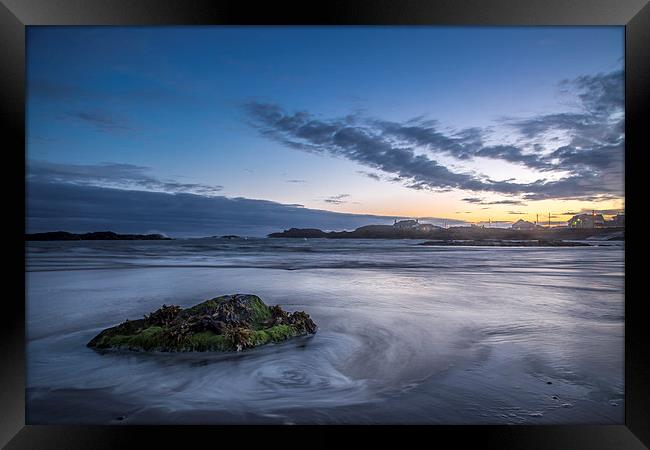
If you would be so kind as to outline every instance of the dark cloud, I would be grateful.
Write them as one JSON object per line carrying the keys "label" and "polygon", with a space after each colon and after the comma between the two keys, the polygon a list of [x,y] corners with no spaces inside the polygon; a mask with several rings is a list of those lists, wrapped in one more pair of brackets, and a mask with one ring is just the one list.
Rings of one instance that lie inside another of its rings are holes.
{"label": "dark cloud", "polygon": [[509,199],[493,201],[486,201],[480,198],[476,197],[468,197],[461,200],[469,203],[483,205],[518,205],[525,206],[524,202],[520,200]]}
{"label": "dark cloud", "polygon": [[[124,233],[143,233],[154,230],[176,237],[221,235],[230,234],[249,236],[264,236],[269,233],[295,227],[331,230],[350,230],[367,224],[392,224],[394,218],[369,215],[346,214],[305,208],[300,205],[288,205],[269,201],[179,193],[175,194],[129,190],[65,183],[51,183],[31,181],[27,189],[27,232],[40,232],[62,230],[76,232],[107,230]],[[439,222],[444,219],[433,219]]]}
{"label": "dark cloud", "polygon": [[[562,81],[559,88],[575,93],[581,111],[545,115],[519,120],[510,120],[505,123],[515,129],[530,142],[516,145],[485,145],[486,129],[472,128],[451,132],[442,131],[436,122],[419,118],[400,123],[352,115],[340,118],[323,119],[305,111],[288,112],[276,104],[253,102],[244,105],[251,123],[263,136],[295,149],[316,154],[345,158],[386,174],[386,180],[399,182],[412,189],[441,191],[455,189],[520,196],[527,200],[538,200],[552,198],[581,199],[623,196],[624,129],[622,115],[623,108],[622,93],[623,80],[622,71]],[[470,173],[454,172],[434,159],[436,155],[448,155],[462,161],[482,157],[518,164],[540,171],[558,172],[562,178],[541,179],[530,183],[517,183],[512,180],[494,180]],[[567,133],[569,144],[550,152],[534,140],[551,131]],[[514,200],[504,204],[521,204]],[[383,179],[375,174],[372,178]]]}
{"label": "dark cloud", "polygon": [[393,122],[376,120],[372,122],[381,133],[385,137],[389,140],[397,137],[407,145],[413,145],[426,148],[436,152],[449,154],[459,159],[470,159],[477,150],[481,147],[483,134],[481,130],[477,128],[472,128],[463,130],[453,135],[448,135],[436,129],[437,123],[434,121],[427,121],[420,119],[414,119],[405,124],[402,124]]}
{"label": "dark cloud", "polygon": [[325,199],[323,201],[327,203],[334,204],[343,204],[348,202],[346,199],[350,197],[350,194],[340,194],[338,195],[332,196]]}
{"label": "dark cloud", "polygon": [[543,170],[553,169],[555,166],[545,161],[543,157],[534,154],[524,153],[521,148],[510,145],[499,145],[497,146],[488,146],[478,149],[474,154],[475,157],[482,157],[501,160],[513,163],[518,163],[534,169]]}
{"label": "dark cloud", "polygon": [[[575,96],[578,101],[579,112],[542,115],[526,119],[513,121],[509,123],[524,136],[531,139],[544,139],[551,132],[564,134],[570,142],[539,159],[544,163],[569,172],[575,177],[585,174],[582,186],[590,185],[586,181],[598,179],[604,194],[615,193],[619,196],[623,195],[624,149],[624,79],[622,71],[615,71],[610,73],[579,77],[575,79],[562,81],[559,86],[569,96]],[[585,198],[594,196],[595,192],[585,192]],[[594,179],[593,174],[601,175]],[[572,198],[581,198],[579,194]]]}
{"label": "dark cloud", "polygon": [[594,115],[607,116],[615,112],[619,111],[624,103],[624,83],[622,83],[623,75],[623,71],[614,71],[606,74],[599,74],[595,76],[590,76],[584,75],[572,80],[563,80],[562,85],[570,88],[575,88],[583,106],[588,112]]}
{"label": "dark cloud", "polygon": [[517,193],[521,189],[519,185],[512,183],[486,183],[470,174],[452,172],[427,156],[414,153],[413,148],[397,146],[373,129],[357,123],[355,117],[350,117],[328,121],[322,121],[305,112],[287,113],[276,105],[253,102],[245,105],[255,124],[262,135],[299,150],[349,159],[392,175],[394,180],[400,181],[414,189],[442,189],[457,188],[484,191],[492,190],[505,193]]}
{"label": "dark cloud", "polygon": [[492,205],[519,205],[524,206],[527,204],[519,200],[499,200],[497,201],[484,202],[483,204]]}
{"label": "dark cloud", "polygon": [[527,137],[533,137],[552,130],[564,130],[578,135],[599,136],[607,136],[610,131],[615,131],[610,137],[618,138],[619,134],[623,132],[623,120],[612,120],[613,115],[622,114],[624,107],[624,77],[622,71],[616,71],[605,74],[589,75],[581,76],[571,80],[563,80],[560,84],[560,88],[565,95],[577,97],[580,112],[542,115],[512,122],[512,125]]}
{"label": "dark cloud", "polygon": [[[598,210],[595,210],[595,213],[598,214],[611,215],[622,214],[626,213],[624,209],[602,209]],[[582,212],[592,212],[586,209],[583,209]]]}
{"label": "dark cloud", "polygon": [[372,179],[377,181],[381,181],[382,179],[380,176],[376,174],[371,172],[361,171],[357,171],[357,173],[358,173]]}
{"label": "dark cloud", "polygon": [[299,184],[306,183],[306,180],[298,179],[289,179],[291,180],[286,180],[287,183],[294,183]]}
{"label": "dark cloud", "polygon": [[539,116],[512,122],[512,125],[522,134],[526,137],[532,138],[552,130],[557,130],[578,131],[582,132],[595,130],[596,124],[592,123],[585,114],[577,113],[558,113]]}
{"label": "dark cloud", "polygon": [[[260,236],[292,227],[317,228],[328,230],[351,230],[363,225],[374,224],[392,224],[394,217],[340,213],[305,208],[302,204],[282,204],[270,201],[244,198],[229,198],[218,194],[219,186],[162,181],[147,174],[148,167],[124,164],[70,165],[29,160],[27,180],[27,232],[40,232],[60,230],[75,232],[110,230],[125,233],[144,233],[154,230],[178,237],[229,234]],[[338,194],[328,199],[345,201],[350,194]],[[444,219],[430,218],[441,223]]]}
{"label": "dark cloud", "polygon": [[30,160],[27,165],[27,180],[31,182],[52,183],[95,186],[113,187],[123,189],[136,189],[160,192],[179,193],[191,193],[205,195],[214,195],[223,189],[223,186],[198,183],[184,183],[173,180],[161,180],[146,173],[151,169],[147,167],[128,164],[107,163],[94,165],[59,164],[49,162]]}

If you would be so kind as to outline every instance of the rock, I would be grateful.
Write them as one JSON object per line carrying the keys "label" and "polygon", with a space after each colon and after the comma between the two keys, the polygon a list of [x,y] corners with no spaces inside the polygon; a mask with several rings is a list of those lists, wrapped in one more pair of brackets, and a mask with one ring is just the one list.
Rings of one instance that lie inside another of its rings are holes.
{"label": "rock", "polygon": [[294,337],[316,333],[317,327],[308,314],[302,311],[287,313],[279,305],[268,307],[258,296],[245,294],[235,294],[217,297],[186,309],[174,305],[162,307],[138,320],[128,320],[118,325],[105,329],[92,339],[86,346],[96,349],[120,349],[138,351],[239,351],[273,342],[279,342]]}
{"label": "rock", "polygon": [[182,308],[175,306],[166,306],[165,304],[158,310],[148,315],[145,315],[145,323],[149,326],[168,326],[178,315],[181,312]]}
{"label": "rock", "polygon": [[109,231],[103,231],[78,234],[61,231],[51,232],[27,234],[25,236],[25,241],[62,241],[85,240],[170,240],[173,239],[160,234],[120,234]]}

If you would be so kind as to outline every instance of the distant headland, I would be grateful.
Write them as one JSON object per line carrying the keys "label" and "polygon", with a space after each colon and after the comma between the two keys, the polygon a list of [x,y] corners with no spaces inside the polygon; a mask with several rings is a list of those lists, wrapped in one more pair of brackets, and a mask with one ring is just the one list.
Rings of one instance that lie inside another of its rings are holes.
{"label": "distant headland", "polygon": [[25,236],[25,241],[63,241],[86,240],[170,240],[173,239],[159,234],[120,234],[109,231],[91,232],[82,234],[78,234],[61,231],[57,231],[55,232],[51,232],[27,234]]}
{"label": "distant headland", "polygon": [[518,227],[506,228],[490,228],[478,226],[457,226],[446,228],[430,224],[423,224],[413,220],[403,220],[391,225],[369,225],[360,227],[352,231],[332,231],[326,232],[319,229],[309,228],[304,229],[292,228],[279,232],[269,234],[268,238],[341,238],[364,239],[422,239],[451,241],[456,240],[483,240],[488,239],[511,240],[581,240],[586,239],[609,240],[624,240],[624,227],[581,228],[563,227],[553,227],[547,228],[538,226],[531,229],[522,229]]}

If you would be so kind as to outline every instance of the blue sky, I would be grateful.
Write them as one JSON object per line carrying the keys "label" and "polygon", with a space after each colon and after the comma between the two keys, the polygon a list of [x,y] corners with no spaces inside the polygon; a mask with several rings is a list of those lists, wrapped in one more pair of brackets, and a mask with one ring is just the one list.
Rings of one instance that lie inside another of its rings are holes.
{"label": "blue sky", "polygon": [[[27,34],[27,133],[28,181],[77,187],[254,199],[358,215],[441,217],[472,221],[529,218],[548,211],[558,215],[587,208],[622,209],[622,99],[624,35],[623,27],[352,27],[29,27]],[[39,228],[57,228],[57,211],[29,211],[39,217]],[[106,226],[118,227],[122,224],[106,220]]]}

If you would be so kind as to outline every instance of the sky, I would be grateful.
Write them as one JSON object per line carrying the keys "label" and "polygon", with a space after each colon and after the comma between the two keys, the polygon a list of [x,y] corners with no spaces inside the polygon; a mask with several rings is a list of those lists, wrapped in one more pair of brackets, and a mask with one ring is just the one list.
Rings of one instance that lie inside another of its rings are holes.
{"label": "sky", "polygon": [[61,230],[76,231],[158,232],[178,236],[229,234],[263,235],[293,226],[348,230],[367,223],[392,223],[395,218],[417,217],[435,223],[510,223],[520,219],[563,223],[575,213],[596,210],[612,215],[624,209],[624,27],[211,27],[27,27],[27,225],[30,232]]}

